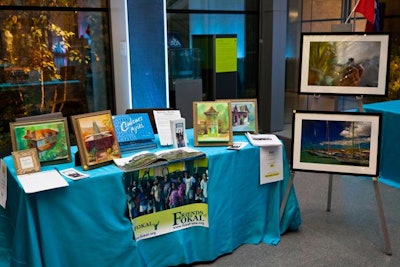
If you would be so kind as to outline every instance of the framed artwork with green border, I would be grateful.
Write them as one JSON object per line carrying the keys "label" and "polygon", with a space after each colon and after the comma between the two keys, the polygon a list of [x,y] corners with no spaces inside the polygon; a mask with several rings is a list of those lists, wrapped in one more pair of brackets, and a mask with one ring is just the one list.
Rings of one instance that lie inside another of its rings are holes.
{"label": "framed artwork with green border", "polygon": [[193,111],[194,143],[195,146],[225,146],[232,145],[233,136],[232,127],[232,115],[230,101],[226,100],[227,101],[207,101],[193,102]]}
{"label": "framed artwork with green border", "polygon": [[69,162],[71,161],[70,143],[67,119],[63,117],[61,118],[44,120],[21,122],[14,122],[10,123],[10,131],[13,151],[17,151],[35,148],[38,154],[39,160],[42,165],[49,165],[58,163]]}

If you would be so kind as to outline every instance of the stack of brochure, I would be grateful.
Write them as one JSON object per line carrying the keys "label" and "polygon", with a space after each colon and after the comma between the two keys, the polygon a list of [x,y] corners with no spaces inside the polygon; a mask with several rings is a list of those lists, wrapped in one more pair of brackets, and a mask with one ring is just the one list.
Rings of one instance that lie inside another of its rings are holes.
{"label": "stack of brochure", "polygon": [[155,152],[143,151],[137,153],[131,156],[127,157],[113,159],[116,166],[127,172],[151,167],[155,167],[181,161],[185,161],[207,156],[204,152],[188,147],[183,147],[177,148],[163,150]]}

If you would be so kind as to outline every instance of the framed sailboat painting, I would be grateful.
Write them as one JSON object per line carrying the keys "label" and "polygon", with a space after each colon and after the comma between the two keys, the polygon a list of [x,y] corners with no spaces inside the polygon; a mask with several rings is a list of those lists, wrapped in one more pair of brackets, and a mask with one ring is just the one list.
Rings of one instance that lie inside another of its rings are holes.
{"label": "framed sailboat painting", "polygon": [[355,175],[378,176],[379,168],[379,157],[381,118],[381,114],[377,113],[341,112],[323,112],[305,111],[293,110],[292,166],[293,170],[322,172]]}

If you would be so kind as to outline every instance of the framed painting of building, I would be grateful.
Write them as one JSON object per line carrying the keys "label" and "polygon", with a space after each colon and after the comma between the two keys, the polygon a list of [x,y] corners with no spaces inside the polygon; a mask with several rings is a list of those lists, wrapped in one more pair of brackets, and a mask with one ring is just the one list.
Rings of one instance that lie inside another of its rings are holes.
{"label": "framed painting of building", "polygon": [[101,166],[112,162],[114,158],[120,158],[121,154],[113,124],[111,111],[107,110],[105,111],[95,112],[79,115],[71,116],[71,120],[73,125],[81,164],[83,170],[86,170]]}
{"label": "framed painting of building", "polygon": [[257,99],[230,99],[231,106],[232,118],[232,130],[233,134],[238,134],[247,132],[254,133],[258,133]]}
{"label": "framed painting of building", "polygon": [[233,137],[232,128],[232,115],[230,101],[207,101],[193,102],[193,116],[194,138],[194,146],[227,146],[232,144]]}
{"label": "framed painting of building", "polygon": [[388,71],[389,67],[390,35],[386,33],[303,33],[301,40],[301,51],[300,59],[301,63],[300,72],[300,80],[299,93],[320,94],[359,95],[372,95],[383,96],[387,95]]}
{"label": "framed painting of building", "polygon": [[378,176],[379,168],[381,114],[377,113],[341,112],[340,113],[332,112],[294,111],[293,116],[292,160],[293,170],[310,171],[355,175]]}
{"label": "framed painting of building", "polygon": [[66,162],[70,162],[71,160],[70,143],[67,119],[64,117],[45,120],[35,120],[16,122],[10,122],[10,132],[13,151],[25,150],[31,148],[35,148],[38,154],[39,160],[42,165],[47,165]]}

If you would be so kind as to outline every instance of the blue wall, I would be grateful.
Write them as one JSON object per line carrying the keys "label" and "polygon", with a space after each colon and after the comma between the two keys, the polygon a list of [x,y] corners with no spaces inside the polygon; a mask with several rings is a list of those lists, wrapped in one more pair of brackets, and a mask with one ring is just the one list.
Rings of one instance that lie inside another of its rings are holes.
{"label": "blue wall", "polygon": [[130,55],[132,94],[132,108],[160,108],[167,107],[167,99],[165,55],[164,20],[164,11],[163,0],[128,0],[127,5],[129,34],[130,50]]}

